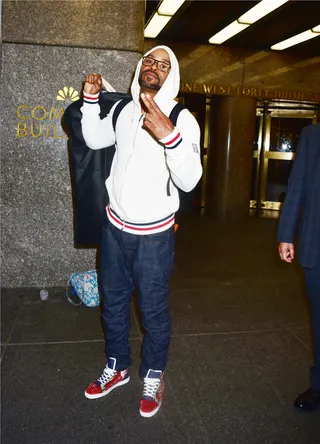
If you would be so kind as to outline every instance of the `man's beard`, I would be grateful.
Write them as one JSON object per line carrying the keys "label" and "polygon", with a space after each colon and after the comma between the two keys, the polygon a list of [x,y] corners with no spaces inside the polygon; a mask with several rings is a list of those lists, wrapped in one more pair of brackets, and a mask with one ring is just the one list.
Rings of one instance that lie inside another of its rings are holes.
{"label": "man's beard", "polygon": [[139,86],[145,89],[153,90],[158,91],[161,89],[159,76],[158,78],[158,82],[157,84],[145,82],[142,78],[143,73],[144,74],[145,74],[149,71],[146,71],[142,73],[142,75],[140,75],[138,80]]}

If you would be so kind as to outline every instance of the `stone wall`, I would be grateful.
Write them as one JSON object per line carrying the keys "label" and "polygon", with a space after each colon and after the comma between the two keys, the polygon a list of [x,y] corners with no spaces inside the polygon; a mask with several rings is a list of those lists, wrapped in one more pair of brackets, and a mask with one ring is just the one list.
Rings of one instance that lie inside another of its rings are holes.
{"label": "stone wall", "polygon": [[2,59],[1,129],[2,151],[1,159],[2,233],[2,286],[21,286],[64,285],[71,272],[90,269],[96,267],[96,250],[74,249],[72,197],[67,142],[67,137],[61,128],[61,118],[64,110],[80,93],[85,73],[99,72],[119,91],[127,91],[137,62],[141,56],[143,37],[144,2],[126,2],[126,8],[119,8],[119,2],[107,1],[82,1],[29,1],[4,1],[2,14],[3,30]]}

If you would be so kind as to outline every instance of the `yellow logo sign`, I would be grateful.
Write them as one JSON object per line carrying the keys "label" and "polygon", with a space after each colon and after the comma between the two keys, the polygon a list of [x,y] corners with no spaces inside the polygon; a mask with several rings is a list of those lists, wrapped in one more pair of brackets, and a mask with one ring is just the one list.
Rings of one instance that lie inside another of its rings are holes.
{"label": "yellow logo sign", "polygon": [[56,98],[59,101],[64,101],[69,98],[72,102],[75,101],[79,100],[79,93],[71,87],[66,87],[66,85],[63,89],[59,90],[59,92]]}
{"label": "yellow logo sign", "polygon": [[[41,137],[59,139],[67,136],[63,133],[60,122],[64,112],[64,107],[57,108],[53,106],[49,109],[41,105],[37,105],[33,107],[29,105],[23,104],[16,109],[16,114],[19,119],[17,126],[17,131],[16,136],[19,138],[30,136],[33,138],[37,139]],[[59,101],[63,101],[67,103],[70,102],[74,102],[80,99],[79,94],[74,88],[66,86],[59,90],[55,100]]]}

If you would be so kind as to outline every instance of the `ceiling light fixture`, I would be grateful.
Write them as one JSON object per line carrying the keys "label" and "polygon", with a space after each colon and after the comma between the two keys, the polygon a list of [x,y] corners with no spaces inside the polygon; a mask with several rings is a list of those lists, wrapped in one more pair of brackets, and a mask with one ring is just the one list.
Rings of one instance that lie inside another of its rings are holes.
{"label": "ceiling light fixture", "polygon": [[185,1],[186,0],[163,0],[158,8],[158,13],[161,15],[166,15],[173,16],[182,5]]}
{"label": "ceiling light fixture", "polygon": [[170,20],[174,14],[175,14],[185,1],[186,0],[163,0],[157,10],[148,22],[145,28],[144,33],[144,37],[149,38],[156,38],[161,31],[166,25]]}
{"label": "ceiling light fixture", "polygon": [[272,1],[268,0],[265,0],[261,1],[256,5],[240,17],[238,20],[241,23],[253,24],[254,23],[270,13],[274,10],[278,8],[288,1],[289,0],[280,0]]}
{"label": "ceiling light fixture", "polygon": [[220,31],[209,39],[209,43],[214,44],[220,44],[224,42],[245,29],[254,23],[274,10],[278,8],[289,0],[262,0],[256,5],[236,20]]}
{"label": "ceiling light fixture", "polygon": [[296,35],[283,41],[271,46],[271,49],[280,51],[288,48],[298,44],[316,37],[320,35],[320,25],[319,25],[315,27]]}
{"label": "ceiling light fixture", "polygon": [[239,23],[237,20],[233,22],[216,34],[209,39],[209,43],[214,44],[220,44],[229,39],[243,30],[250,26],[249,24]]}
{"label": "ceiling light fixture", "polygon": [[153,38],[157,37],[157,36],[170,20],[172,16],[159,15],[156,11],[155,13],[145,29],[144,34],[145,37],[149,38]]}

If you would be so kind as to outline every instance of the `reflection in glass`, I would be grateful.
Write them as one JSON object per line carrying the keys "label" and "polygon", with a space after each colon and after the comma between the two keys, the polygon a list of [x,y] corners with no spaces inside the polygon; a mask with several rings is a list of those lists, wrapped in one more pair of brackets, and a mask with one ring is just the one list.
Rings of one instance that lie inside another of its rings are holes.
{"label": "reflection in glass", "polygon": [[282,118],[272,117],[271,123],[270,144],[269,151],[286,152],[291,152],[295,153],[297,148],[299,139],[302,129],[311,123],[310,119],[306,118]]}
{"label": "reflection in glass", "polygon": [[286,194],[287,184],[293,163],[292,161],[284,160],[269,159],[268,164],[267,180],[266,189],[266,201],[279,202],[283,202]]}

